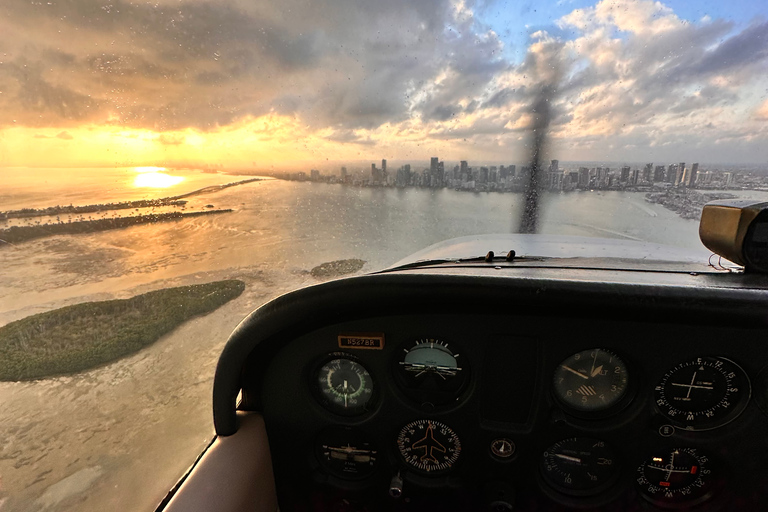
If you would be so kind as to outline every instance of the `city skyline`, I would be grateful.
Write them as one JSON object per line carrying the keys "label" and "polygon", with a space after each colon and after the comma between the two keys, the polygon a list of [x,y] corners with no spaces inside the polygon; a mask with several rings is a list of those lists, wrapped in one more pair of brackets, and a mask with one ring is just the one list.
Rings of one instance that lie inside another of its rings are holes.
{"label": "city skyline", "polygon": [[[647,163],[639,165],[624,165],[613,167],[602,164],[591,167],[572,162],[561,168],[559,160],[554,159],[543,165],[539,175],[539,188],[552,191],[595,190],[618,190],[637,189],[659,191],[673,189],[697,189],[762,188],[768,187],[768,175],[754,176],[747,172],[701,166],[698,161],[688,165],[683,161],[666,164]],[[365,187],[430,188],[452,188],[456,190],[478,191],[523,192],[529,185],[531,170],[530,166],[513,164],[470,166],[469,161],[463,160],[451,167],[437,157],[429,157],[429,166],[419,170],[418,165],[404,163],[396,169],[388,171],[388,159],[382,159],[380,168],[375,161],[370,164],[370,170],[352,169],[342,165],[337,172],[323,175],[319,169],[289,173],[277,173],[277,177],[292,180],[348,184]]]}

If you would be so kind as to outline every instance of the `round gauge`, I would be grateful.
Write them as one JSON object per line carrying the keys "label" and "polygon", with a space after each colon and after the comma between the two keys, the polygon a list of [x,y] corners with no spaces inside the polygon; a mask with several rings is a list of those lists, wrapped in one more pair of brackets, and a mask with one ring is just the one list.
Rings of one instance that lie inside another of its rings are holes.
{"label": "round gauge", "polygon": [[545,481],[557,490],[566,494],[582,496],[596,494],[610,486],[619,477],[619,470],[617,460],[613,451],[603,441],[586,438],[571,438],[559,442],[551,446],[543,453],[540,463],[540,468]]}
{"label": "round gauge", "polygon": [[680,364],[665,374],[661,381],[655,388],[655,400],[659,411],[675,425],[688,430],[707,430],[725,425],[740,415],[747,405],[751,392],[749,379],[743,370],[734,362],[720,357],[701,357]]}
{"label": "round gauge", "polygon": [[564,406],[578,413],[592,413],[606,411],[620,404],[627,393],[629,376],[625,363],[614,353],[604,349],[597,348],[587,350],[574,354],[560,363],[554,373],[554,393],[556,397]]}
{"label": "round gauge", "polygon": [[373,396],[374,387],[372,377],[363,365],[347,356],[341,356],[329,360],[319,368],[316,379],[317,389],[322,402],[329,410],[338,414],[349,415],[359,414],[365,411]]}
{"label": "round gauge", "polygon": [[460,363],[461,355],[452,351],[447,342],[436,339],[420,339],[403,347],[402,355],[397,361],[396,372],[397,382],[406,395],[420,403],[430,403],[434,405],[440,405],[455,402],[468,380],[469,371],[467,364]]}
{"label": "round gauge", "polygon": [[709,498],[712,493],[712,477],[709,458],[692,448],[674,448],[653,457],[642,464],[638,469],[638,476],[637,481],[641,495],[645,498],[658,506],[672,508],[687,507],[701,502]]}
{"label": "round gauge", "polygon": [[322,465],[331,472],[344,478],[355,479],[365,478],[374,472],[377,460],[377,451],[373,442],[361,431],[347,427],[332,427],[322,432],[318,439],[317,448],[318,457]]}
{"label": "round gauge", "polygon": [[397,440],[397,446],[402,457],[409,466],[425,473],[436,474],[447,472],[454,466],[461,453],[461,444],[459,438],[453,430],[444,424],[433,420],[418,420],[408,424],[400,430]]}

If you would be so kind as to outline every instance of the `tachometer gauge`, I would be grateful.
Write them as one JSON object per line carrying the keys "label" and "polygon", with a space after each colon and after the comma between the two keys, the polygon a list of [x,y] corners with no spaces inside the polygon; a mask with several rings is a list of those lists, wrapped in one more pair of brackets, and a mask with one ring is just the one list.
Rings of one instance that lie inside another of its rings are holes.
{"label": "tachometer gauge", "polygon": [[340,355],[329,360],[319,368],[316,378],[316,383],[318,394],[322,402],[327,409],[338,414],[347,415],[355,415],[366,411],[373,397],[374,389],[374,382],[369,372],[365,367],[350,356]]}
{"label": "tachometer gauge", "polygon": [[403,347],[401,355],[396,362],[396,379],[402,390],[408,397],[420,403],[430,403],[434,405],[442,405],[456,401],[468,381],[469,370],[467,361],[463,361],[460,353],[454,351],[447,342],[437,339],[427,338],[418,340]]}
{"label": "tachometer gauge", "polygon": [[719,357],[700,357],[680,364],[665,374],[661,381],[655,388],[655,397],[657,409],[672,423],[687,430],[706,430],[723,426],[738,417],[745,408],[749,400],[751,392],[749,379],[744,371],[735,362]]}
{"label": "tachometer gauge", "polygon": [[347,427],[332,427],[327,429],[319,436],[317,450],[319,460],[326,469],[340,477],[350,479],[358,479],[367,477],[373,473],[377,464],[378,452],[373,442],[359,430]]}
{"label": "tachometer gauge", "polygon": [[693,448],[675,448],[664,452],[660,452],[642,464],[638,469],[637,482],[641,495],[648,500],[658,506],[669,508],[681,508],[691,506],[706,500],[712,495],[712,477],[709,458]]}
{"label": "tachometer gauge", "polygon": [[577,496],[595,495],[608,487],[619,477],[619,466],[614,453],[603,441],[586,438],[571,438],[559,442],[548,448],[543,454],[540,463],[540,468],[545,481],[555,489],[566,494]]}
{"label": "tachometer gauge", "polygon": [[593,413],[607,411],[620,405],[628,390],[629,376],[625,363],[615,354],[608,350],[597,348],[582,351],[571,356],[560,363],[554,373],[553,387],[555,396],[566,408],[578,413]]}
{"label": "tachometer gauge", "polygon": [[459,438],[453,430],[444,424],[433,420],[416,420],[402,428],[397,439],[398,450],[406,463],[412,468],[428,474],[438,474],[448,472],[454,465],[461,454],[461,444]]}

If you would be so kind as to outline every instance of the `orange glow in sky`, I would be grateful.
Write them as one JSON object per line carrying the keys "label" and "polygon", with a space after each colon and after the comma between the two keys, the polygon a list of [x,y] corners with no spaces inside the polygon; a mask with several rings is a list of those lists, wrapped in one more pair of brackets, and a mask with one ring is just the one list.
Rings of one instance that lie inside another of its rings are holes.
{"label": "orange glow in sky", "polygon": [[146,166],[142,166],[144,167],[135,167],[134,170],[138,173],[154,173],[163,172],[167,170],[166,168],[162,167]]}

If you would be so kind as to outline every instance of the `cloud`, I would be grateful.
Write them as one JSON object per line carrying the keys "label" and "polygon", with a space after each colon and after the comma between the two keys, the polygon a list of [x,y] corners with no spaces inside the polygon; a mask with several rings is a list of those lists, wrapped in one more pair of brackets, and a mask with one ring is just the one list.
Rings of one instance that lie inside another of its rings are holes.
{"label": "cloud", "polygon": [[[411,148],[430,141],[455,141],[491,157],[524,148],[521,138],[535,123],[531,109],[542,87],[550,85],[557,91],[549,104],[554,149],[585,156],[590,152],[604,156],[617,151],[677,150],[738,140],[743,145],[766,143],[764,88],[768,73],[768,22],[757,20],[744,27],[715,16],[690,22],[662,3],[643,0],[598,1],[595,5],[569,12],[548,29],[533,31],[520,59],[513,60],[503,37],[477,15],[472,1],[438,0],[335,0],[260,2],[197,0],[160,0],[151,3],[37,2],[6,0],[0,24],[0,46],[5,55],[0,66],[0,125],[45,128],[70,133],[83,124],[152,130],[157,146],[185,148],[187,128],[209,134],[250,120],[265,127],[258,134],[258,140],[300,145],[312,133],[331,144]],[[290,120],[292,130],[270,131],[271,118]]]}
{"label": "cloud", "polygon": [[177,146],[181,145],[185,143],[185,138],[181,135],[165,133],[158,136],[156,140],[162,145],[167,146]]}
{"label": "cloud", "polygon": [[377,140],[368,135],[362,135],[354,130],[335,130],[331,134],[324,137],[327,140],[335,142],[357,144],[371,146],[376,144]]}
{"label": "cloud", "polygon": [[56,135],[56,138],[64,140],[72,140],[74,137],[69,133],[65,131],[62,131]]}
{"label": "cloud", "polygon": [[502,61],[489,54],[501,46],[494,34],[475,34],[472,18],[456,11],[450,0],[396,1],[383,5],[374,0],[328,0],[308,3],[296,0],[274,3],[212,2],[193,0],[169,3],[122,3],[107,7],[98,0],[41,4],[9,0],[6,19],[0,22],[0,45],[13,49],[5,68],[12,73],[0,85],[7,92],[0,107],[27,125],[74,125],[87,121],[163,130],[191,127],[206,130],[270,112],[301,115],[310,126],[376,127],[383,123],[406,119],[413,114],[407,91],[432,82],[439,69],[455,70],[456,79],[415,108],[426,113],[435,110],[435,103],[463,95],[462,86],[481,88]]}
{"label": "cloud", "polygon": [[754,114],[755,119],[762,121],[768,121],[768,99],[767,99],[761,103],[756,110]]}

